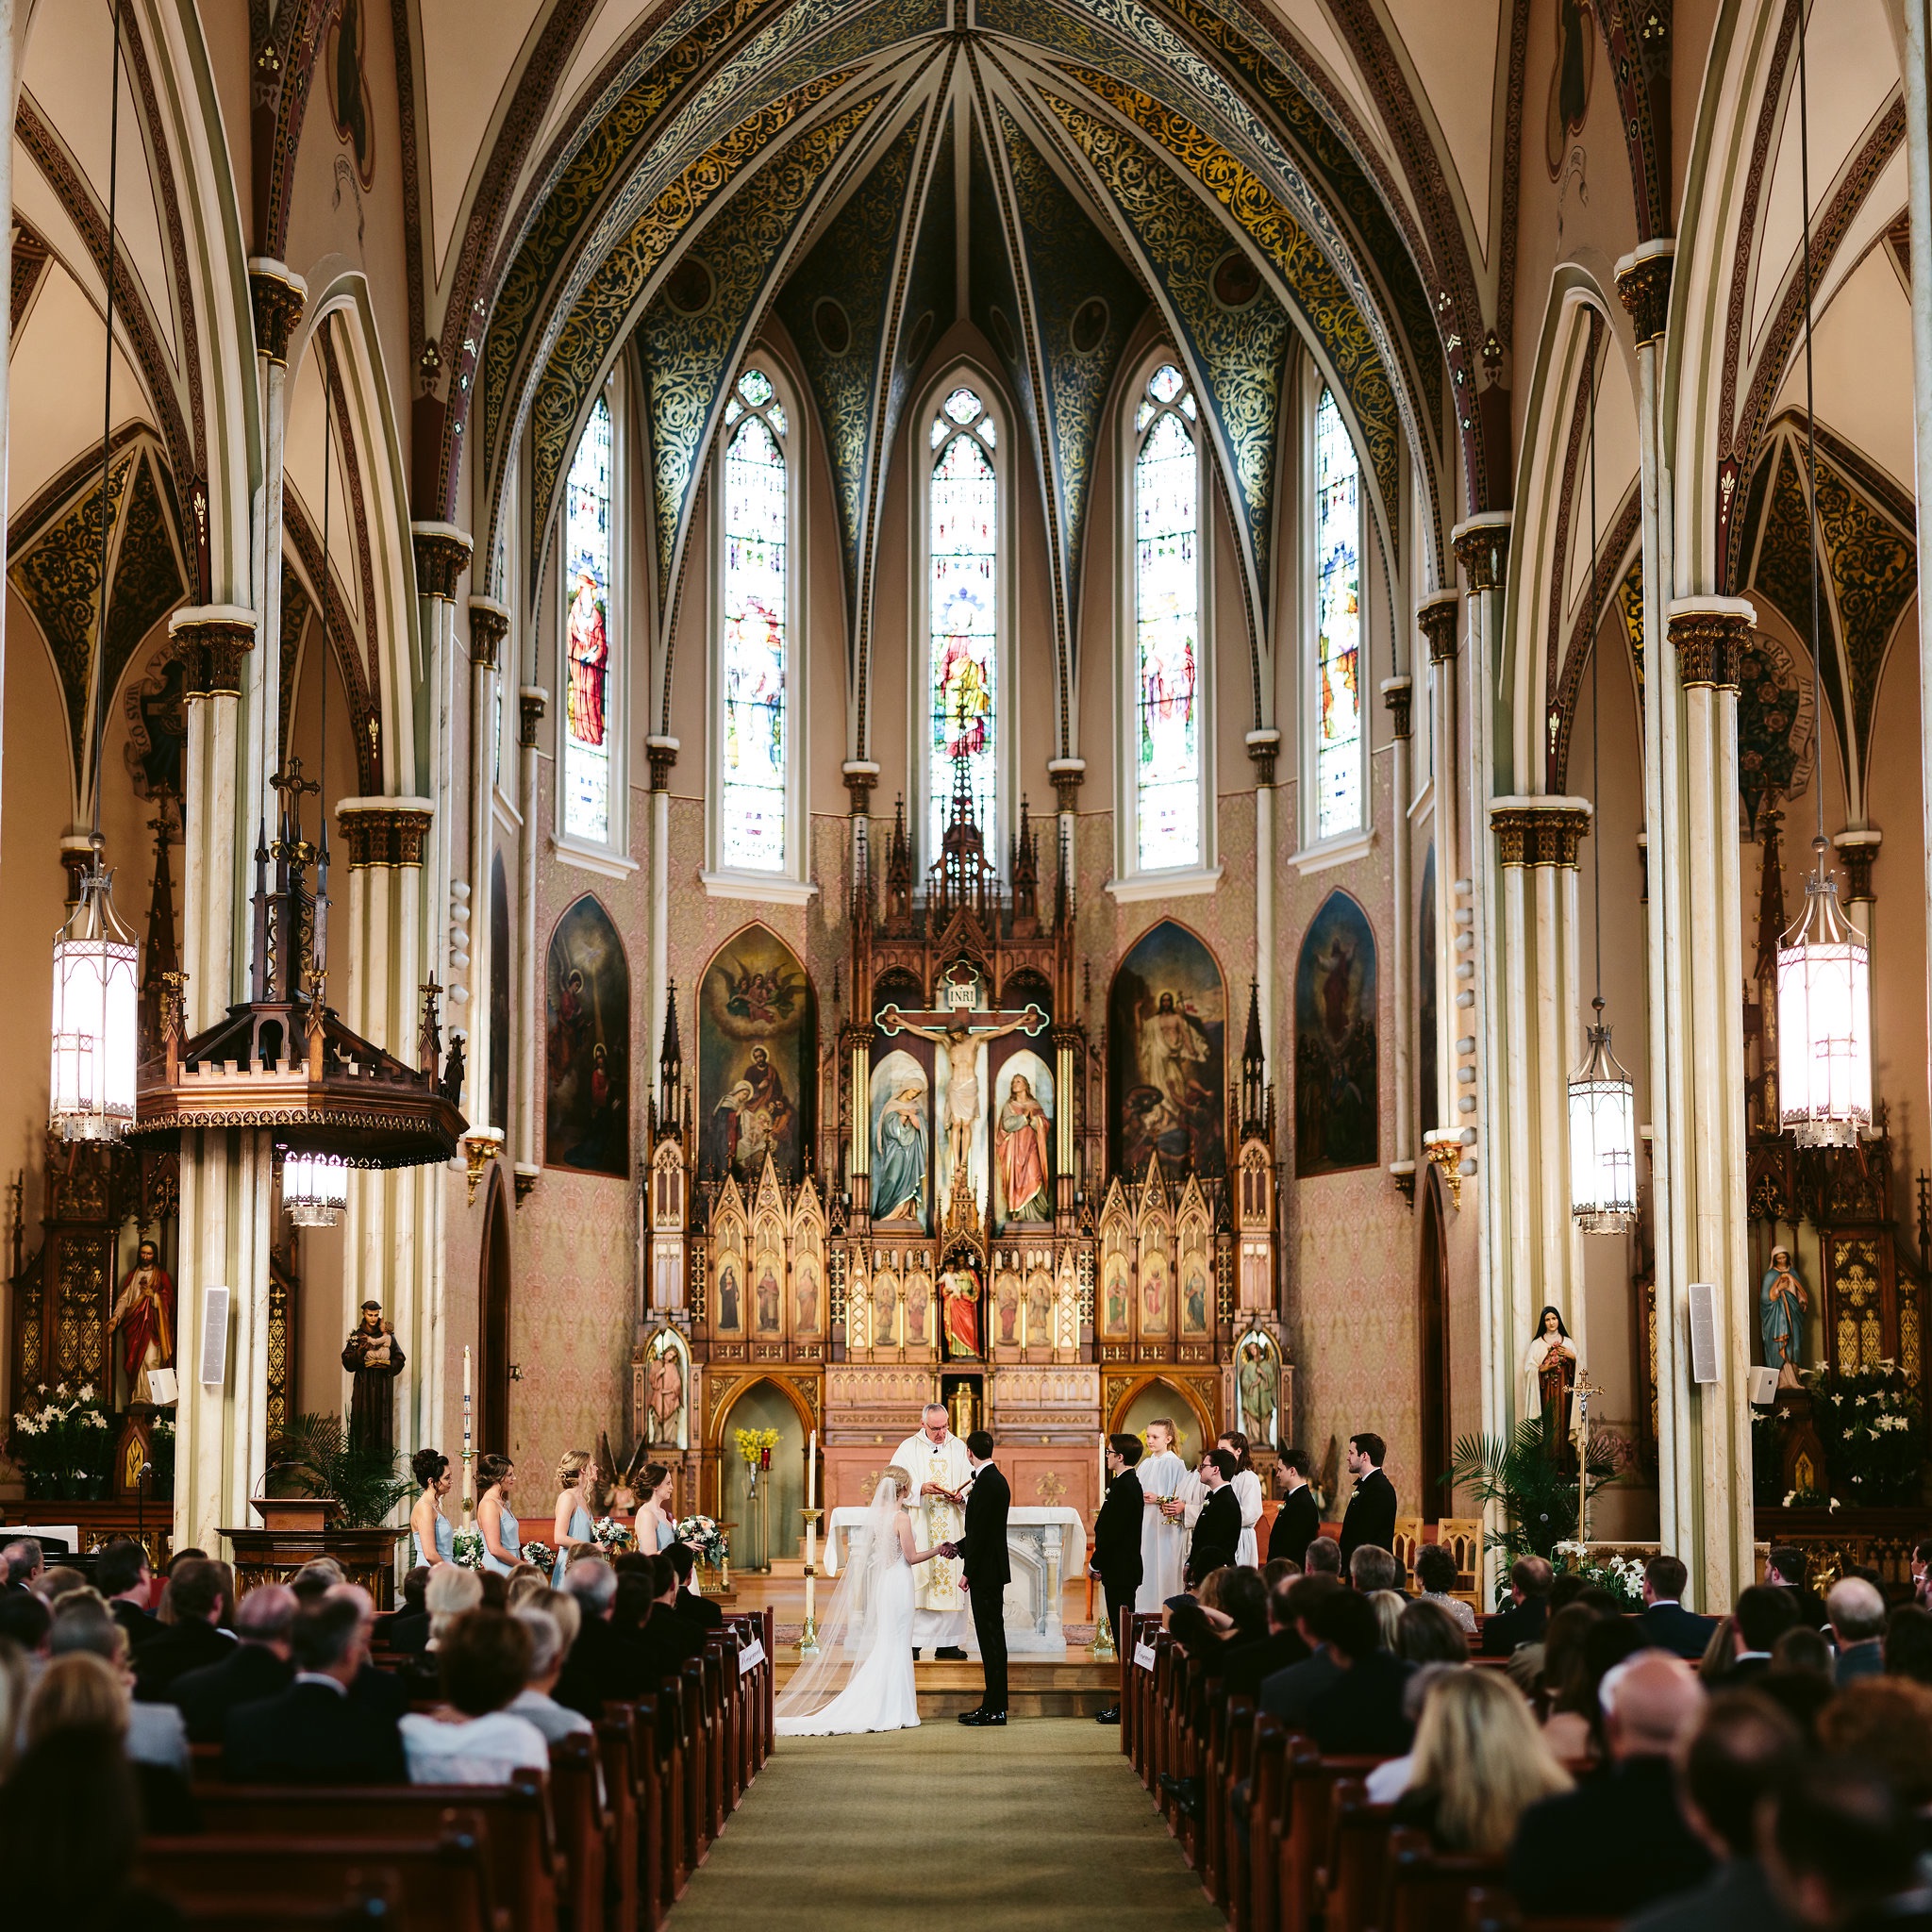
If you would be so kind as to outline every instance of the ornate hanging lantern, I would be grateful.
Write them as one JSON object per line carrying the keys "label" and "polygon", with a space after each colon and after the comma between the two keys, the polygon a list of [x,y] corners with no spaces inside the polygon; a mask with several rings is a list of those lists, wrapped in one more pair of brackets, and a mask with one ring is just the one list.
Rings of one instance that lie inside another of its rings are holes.
{"label": "ornate hanging lantern", "polygon": [[116,917],[111,899],[111,873],[101,865],[101,839],[95,834],[90,866],[81,878],[79,901],[54,942],[50,1129],[66,1141],[117,1140],[132,1126],[135,1115],[138,1009],[138,944]]}
{"label": "ornate hanging lantern", "polygon": [[283,1163],[282,1203],[291,1224],[306,1227],[334,1227],[346,1206],[348,1167],[343,1160],[321,1154],[287,1152]]}
{"label": "ornate hanging lantern", "polygon": [[1864,936],[1839,908],[1836,881],[1825,864],[1826,842],[1819,838],[1817,870],[1807,877],[1806,909],[1779,944],[1777,965],[1780,1123],[1802,1147],[1852,1145],[1872,1122],[1872,1062],[1869,996],[1869,951]]}
{"label": "ornate hanging lantern", "polygon": [[1610,1051],[1610,1029],[1602,1024],[1603,1001],[1600,995],[1592,1004],[1598,1022],[1587,1029],[1587,1058],[1567,1083],[1572,1213],[1578,1229],[1585,1234],[1616,1235],[1627,1232],[1636,1224],[1634,1087],[1630,1077]]}

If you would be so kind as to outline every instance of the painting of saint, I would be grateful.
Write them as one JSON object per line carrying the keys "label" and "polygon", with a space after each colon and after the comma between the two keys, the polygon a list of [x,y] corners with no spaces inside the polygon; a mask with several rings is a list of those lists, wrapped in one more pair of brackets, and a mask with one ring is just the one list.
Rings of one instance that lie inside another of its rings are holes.
{"label": "painting of saint", "polygon": [[874,1224],[925,1227],[928,1204],[930,1089],[924,1070],[911,1054],[899,1048],[885,1056],[872,1072],[870,1089],[872,1137],[871,1212]]}
{"label": "painting of saint", "polygon": [[874,1318],[873,1330],[873,1345],[882,1347],[897,1346],[899,1327],[898,1313],[899,1277],[889,1270],[883,1270],[874,1277],[872,1288]]}
{"label": "painting of saint", "polygon": [[738,1258],[735,1255],[727,1255],[719,1263],[717,1304],[717,1330],[722,1334],[736,1334],[741,1332],[742,1322],[741,1276]]}
{"label": "painting of saint", "polygon": [[1296,1174],[1301,1177],[1374,1165],[1378,1150],[1376,951],[1373,931],[1359,903],[1341,891],[1331,891],[1310,923],[1300,950],[1295,978],[1295,1126]]}
{"label": "painting of saint", "polygon": [[1173,921],[1162,921],[1141,938],[1116,973],[1108,1008],[1112,1092],[1119,1096],[1111,1127],[1111,1158],[1117,1171],[1138,1177],[1155,1153],[1170,1181],[1193,1174],[1211,1179],[1225,1174],[1224,1074],[1225,992],[1220,970],[1203,941]]}
{"label": "painting of saint", "polygon": [[606,604],[595,575],[590,569],[581,569],[574,588],[567,619],[567,721],[571,737],[583,746],[601,747],[605,742],[608,649],[606,629]]}
{"label": "painting of saint", "polygon": [[994,1080],[995,1108],[993,1134],[995,1208],[999,1225],[1050,1224],[1053,1214],[1051,1143],[1053,1091],[1052,1076],[1039,1055],[1020,1048],[1005,1058]]}
{"label": "painting of saint", "polygon": [[1053,1343],[1051,1324],[1052,1280],[1044,1268],[1036,1268],[1027,1277],[1025,1289],[1024,1323],[1024,1343],[1029,1348],[1052,1347]]}
{"label": "painting of saint", "polygon": [[1124,1338],[1128,1334],[1128,1272],[1124,1257],[1115,1252],[1108,1256],[1105,1262],[1102,1302],[1104,1332],[1109,1337]]}
{"label": "painting of saint", "polygon": [[981,1283],[977,1272],[963,1259],[946,1270],[940,1278],[943,1310],[944,1352],[949,1358],[975,1358],[981,1355]]}
{"label": "painting of saint", "polygon": [[1202,1336],[1208,1333],[1208,1285],[1206,1265],[1197,1256],[1187,1258],[1181,1296],[1181,1330],[1184,1335]]}
{"label": "painting of saint", "polygon": [[1141,1299],[1141,1330],[1143,1335],[1159,1336],[1169,1332],[1169,1302],[1171,1280],[1167,1257],[1158,1250],[1142,1255],[1139,1274]]}
{"label": "painting of saint", "polygon": [[816,1263],[808,1257],[798,1261],[794,1268],[794,1298],[796,1312],[795,1333],[802,1336],[816,1335],[819,1324],[819,1287]]}
{"label": "painting of saint", "polygon": [[908,1276],[906,1291],[906,1345],[919,1347],[929,1346],[928,1321],[932,1307],[933,1290],[927,1275],[921,1272]]}
{"label": "painting of saint", "polygon": [[1003,1274],[997,1280],[995,1291],[996,1340],[1003,1345],[1018,1345],[1021,1339],[1021,1296],[1019,1279],[1011,1274]]}
{"label": "painting of saint", "polygon": [[802,1175],[817,1073],[816,1011],[809,979],[791,949],[764,925],[755,924],[737,934],[716,952],[701,977],[698,1002],[699,1100],[705,1124],[702,1162],[706,1174],[755,1185],[768,1157],[781,1183],[795,1183]]}
{"label": "painting of saint", "polygon": [[545,1124],[545,1164],[624,1177],[629,1173],[628,1081],[630,1020],[628,969],[623,942],[608,913],[594,896],[585,893],[559,919],[548,949]]}
{"label": "painting of saint", "polygon": [[758,1330],[764,1334],[777,1334],[781,1326],[780,1291],[777,1268],[772,1257],[762,1257],[755,1293]]}

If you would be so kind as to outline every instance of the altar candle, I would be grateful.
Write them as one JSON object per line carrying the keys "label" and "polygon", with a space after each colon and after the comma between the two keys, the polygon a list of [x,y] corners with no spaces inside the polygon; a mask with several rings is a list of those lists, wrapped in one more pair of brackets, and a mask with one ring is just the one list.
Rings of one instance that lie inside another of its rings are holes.
{"label": "altar candle", "polygon": [[807,1478],[807,1509],[816,1507],[816,1459],[817,1439],[815,1429],[810,1435],[808,1446]]}
{"label": "altar candle", "polygon": [[462,1392],[467,1403],[472,1391],[471,1372],[471,1348],[466,1344],[463,1349],[462,1367],[463,1371]]}

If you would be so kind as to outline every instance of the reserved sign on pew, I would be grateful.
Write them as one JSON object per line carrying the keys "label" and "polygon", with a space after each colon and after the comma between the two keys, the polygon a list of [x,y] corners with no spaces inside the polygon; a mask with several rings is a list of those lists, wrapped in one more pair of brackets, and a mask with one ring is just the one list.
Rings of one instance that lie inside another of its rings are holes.
{"label": "reserved sign on pew", "polygon": [[761,1638],[754,1638],[749,1645],[739,1652],[739,1665],[741,1677],[750,1673],[766,1660],[766,1654]]}
{"label": "reserved sign on pew", "polygon": [[1156,1654],[1153,1646],[1144,1641],[1137,1642],[1134,1652],[1134,1662],[1138,1668],[1151,1672],[1156,1669]]}

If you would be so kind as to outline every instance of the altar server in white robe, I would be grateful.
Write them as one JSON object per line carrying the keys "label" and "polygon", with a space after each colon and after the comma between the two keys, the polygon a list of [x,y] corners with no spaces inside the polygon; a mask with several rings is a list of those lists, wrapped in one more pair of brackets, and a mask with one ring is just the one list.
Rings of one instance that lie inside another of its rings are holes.
{"label": "altar server in white robe", "polygon": [[1152,1422],[1145,1428],[1148,1451],[1137,1470],[1144,1498],[1142,1536],[1142,1577],[1134,1601],[1137,1612],[1158,1612],[1168,1598],[1183,1591],[1188,1537],[1179,1498],[1190,1473],[1174,1450],[1175,1432],[1173,1423],[1164,1419]]}
{"label": "altar server in white robe", "polygon": [[[1260,1567],[1257,1529],[1264,1507],[1261,1481],[1252,1466],[1244,1433],[1224,1432],[1215,1444],[1235,1456],[1238,1466],[1231,1486],[1241,1511],[1241,1528],[1236,1560],[1239,1567]],[[1188,1473],[1179,1492],[1184,1505],[1183,1521],[1191,1538],[1208,1492],[1197,1471]]]}
{"label": "altar server in white robe", "polygon": [[[903,1441],[891,1459],[908,1473],[912,1492],[908,1500],[915,1539],[924,1549],[957,1541],[964,1534],[964,1511],[941,1491],[961,1492],[972,1474],[965,1443],[949,1431],[945,1407],[934,1403],[924,1409],[921,1428]],[[935,1557],[915,1570],[912,1639],[915,1655],[928,1648],[940,1658],[963,1658],[970,1624],[970,1603],[958,1584],[963,1567],[961,1561]]]}

